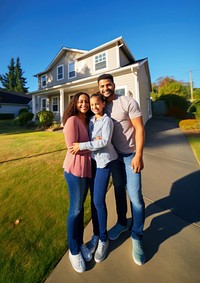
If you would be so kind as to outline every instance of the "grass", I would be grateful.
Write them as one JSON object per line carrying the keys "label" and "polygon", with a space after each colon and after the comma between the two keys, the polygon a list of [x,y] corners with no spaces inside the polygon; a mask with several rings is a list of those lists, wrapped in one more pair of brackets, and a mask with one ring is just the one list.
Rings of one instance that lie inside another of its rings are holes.
{"label": "grass", "polygon": [[192,149],[197,160],[200,165],[200,134],[199,137],[194,136],[196,137],[191,136],[187,137]]}
{"label": "grass", "polygon": [[[21,283],[42,282],[54,267],[67,249],[66,222],[67,214],[69,203],[67,188],[63,175],[62,165],[66,152],[64,138],[62,132],[37,132],[13,126],[8,127],[8,132],[6,132],[6,128],[0,123],[0,139],[1,143],[0,158],[0,170],[1,174],[0,193],[1,208],[0,217],[0,240],[2,244],[0,252],[0,263],[1,269],[0,278],[0,282],[11,283],[19,282]],[[90,219],[90,201],[89,194],[85,204],[85,225]],[[19,225],[14,225],[17,219],[19,220]]]}
{"label": "grass", "polygon": [[200,164],[200,121],[196,119],[184,119],[186,120],[182,120],[179,122],[179,126],[180,128],[186,136],[188,140],[196,158],[198,163]]}

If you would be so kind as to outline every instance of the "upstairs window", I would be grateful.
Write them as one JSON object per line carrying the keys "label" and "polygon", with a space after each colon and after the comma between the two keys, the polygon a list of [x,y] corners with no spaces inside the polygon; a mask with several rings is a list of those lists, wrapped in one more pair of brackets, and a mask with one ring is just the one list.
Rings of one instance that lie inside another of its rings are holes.
{"label": "upstairs window", "polygon": [[95,71],[102,70],[100,69],[105,69],[107,66],[107,59],[106,52],[102,52],[104,53],[101,53],[97,55],[96,54],[94,61],[95,59]]}
{"label": "upstairs window", "polygon": [[41,98],[41,111],[45,111],[46,109],[46,98]]}
{"label": "upstairs window", "polygon": [[41,78],[41,87],[43,88],[47,86],[47,75],[43,75]]}
{"label": "upstairs window", "polygon": [[69,62],[68,65],[68,78],[71,78],[76,77],[75,66],[75,61],[71,62]]}
{"label": "upstairs window", "polygon": [[52,97],[52,112],[54,113],[58,113],[59,107],[58,109],[59,104],[58,106],[59,101],[57,95],[56,97]]}
{"label": "upstairs window", "polygon": [[57,67],[57,80],[60,80],[64,78],[64,65],[61,65]]}

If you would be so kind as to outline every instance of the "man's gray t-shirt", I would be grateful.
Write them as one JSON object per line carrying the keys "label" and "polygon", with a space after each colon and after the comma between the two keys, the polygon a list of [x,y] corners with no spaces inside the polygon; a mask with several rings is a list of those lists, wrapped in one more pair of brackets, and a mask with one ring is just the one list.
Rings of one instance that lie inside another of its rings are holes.
{"label": "man's gray t-shirt", "polygon": [[132,119],[142,116],[142,114],[138,104],[132,97],[128,96],[118,96],[116,95],[115,99],[110,103],[106,104],[105,111],[107,115],[111,117],[114,123],[114,128],[113,133],[112,142],[116,149],[119,153],[129,154],[134,152],[135,150],[135,140],[134,129],[132,125],[131,120]]}

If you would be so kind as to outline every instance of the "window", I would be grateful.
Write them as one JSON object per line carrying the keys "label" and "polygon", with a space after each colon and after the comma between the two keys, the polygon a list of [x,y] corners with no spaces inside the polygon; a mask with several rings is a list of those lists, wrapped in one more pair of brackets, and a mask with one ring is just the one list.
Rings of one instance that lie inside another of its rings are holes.
{"label": "window", "polygon": [[52,112],[56,113],[55,112],[57,113],[59,108],[58,107],[58,97],[52,97]]}
{"label": "window", "polygon": [[64,78],[64,67],[65,66],[61,65],[57,67],[57,80],[60,80]]}
{"label": "window", "polygon": [[101,53],[97,55],[96,54],[94,61],[95,59],[95,71],[102,70],[100,69],[105,69],[107,66],[106,52],[102,52],[104,53]]}
{"label": "window", "polygon": [[69,62],[68,65],[68,78],[72,78],[76,76],[75,67],[75,61],[71,62]]}
{"label": "window", "polygon": [[126,93],[126,87],[124,86],[125,87],[120,87],[115,89],[115,93],[120,96],[125,95],[126,95],[127,91]]}
{"label": "window", "polygon": [[46,109],[46,98],[41,98],[41,111],[45,111]]}
{"label": "window", "polygon": [[47,75],[43,75],[41,78],[41,87],[43,88],[47,86]]}

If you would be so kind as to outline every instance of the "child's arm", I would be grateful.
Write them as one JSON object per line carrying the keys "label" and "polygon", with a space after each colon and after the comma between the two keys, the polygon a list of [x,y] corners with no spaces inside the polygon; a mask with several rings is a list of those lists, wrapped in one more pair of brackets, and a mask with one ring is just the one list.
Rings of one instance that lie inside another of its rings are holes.
{"label": "child's arm", "polygon": [[69,148],[72,153],[75,154],[79,151],[86,150],[95,151],[100,149],[108,145],[111,141],[113,130],[113,122],[109,117],[104,123],[102,129],[102,134],[101,138],[97,137],[95,140],[86,142],[77,143],[73,143],[73,144],[74,145]]}

